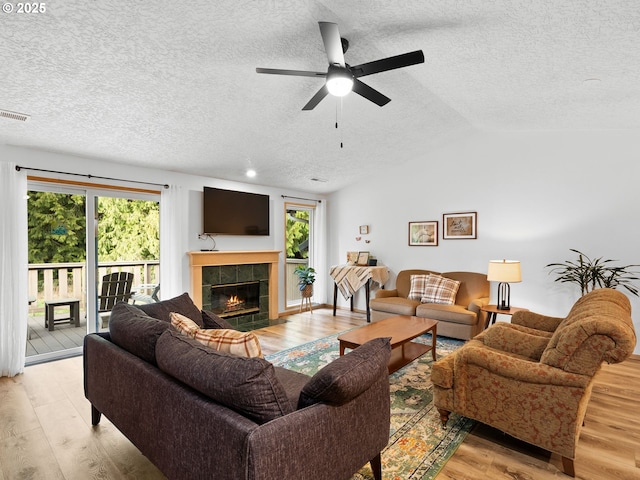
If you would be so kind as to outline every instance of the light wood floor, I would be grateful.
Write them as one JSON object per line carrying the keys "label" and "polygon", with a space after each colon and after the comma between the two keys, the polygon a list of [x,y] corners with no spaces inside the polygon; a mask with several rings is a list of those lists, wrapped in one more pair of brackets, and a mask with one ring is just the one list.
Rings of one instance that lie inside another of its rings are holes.
{"label": "light wood floor", "polygon": [[[82,479],[164,479],[163,475],[125,438],[104,417],[98,427],[90,426],[90,407],[83,394],[82,357],[68,359],[27,367],[24,374],[12,378],[0,377],[0,480]],[[640,360],[636,358],[617,365],[605,365],[596,382],[580,439],[576,461],[576,479],[586,480],[640,479]],[[514,440],[486,426],[478,425],[463,443],[438,476],[436,480],[541,480],[567,478],[560,470],[560,457]],[[268,354],[367,323],[363,314],[340,311],[334,318],[329,309],[320,309],[313,312],[293,315],[286,322],[257,331],[264,352]]]}

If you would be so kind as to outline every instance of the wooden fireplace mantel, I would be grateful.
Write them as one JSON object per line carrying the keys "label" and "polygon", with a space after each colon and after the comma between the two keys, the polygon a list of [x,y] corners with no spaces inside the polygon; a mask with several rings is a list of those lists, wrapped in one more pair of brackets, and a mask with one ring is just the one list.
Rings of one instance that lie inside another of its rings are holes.
{"label": "wooden fireplace mantel", "polygon": [[269,319],[278,319],[278,267],[280,251],[272,250],[259,250],[257,251],[198,251],[186,252],[189,256],[190,260],[191,292],[194,303],[201,309],[203,304],[202,299],[202,268],[208,266],[233,265],[260,264],[269,264]]}

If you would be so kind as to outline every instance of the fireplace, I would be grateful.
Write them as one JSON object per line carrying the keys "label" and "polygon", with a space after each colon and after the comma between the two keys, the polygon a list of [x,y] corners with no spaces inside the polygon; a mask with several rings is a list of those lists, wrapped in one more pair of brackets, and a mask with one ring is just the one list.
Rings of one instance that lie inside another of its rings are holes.
{"label": "fireplace", "polygon": [[[206,310],[213,310],[212,299],[213,287],[234,284],[241,284],[257,282],[259,285],[258,310],[248,313],[241,311],[244,307],[222,314],[234,328],[245,331],[268,326],[271,320],[277,320],[279,316],[278,311],[278,264],[280,251],[268,251],[216,251],[188,252],[190,259],[191,283],[192,288],[190,293],[197,307]],[[225,299],[225,306],[222,310],[227,310]]]}
{"label": "fireplace", "polygon": [[226,318],[255,313],[260,311],[260,281],[243,282],[211,286],[211,310],[222,318]]}

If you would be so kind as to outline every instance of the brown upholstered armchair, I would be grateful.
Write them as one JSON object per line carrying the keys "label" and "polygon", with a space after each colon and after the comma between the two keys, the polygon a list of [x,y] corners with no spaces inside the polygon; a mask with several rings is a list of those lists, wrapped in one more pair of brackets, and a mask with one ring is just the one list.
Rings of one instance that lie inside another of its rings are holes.
{"label": "brown upholstered armchair", "polygon": [[576,447],[592,388],[594,377],[602,362],[615,363],[622,362],[632,354],[636,341],[629,300],[623,293],[610,289],[599,289],[587,294],[577,301],[566,318],[549,317],[530,312],[518,312],[513,315],[511,324],[501,322],[484,331],[455,352],[433,364],[432,377],[434,387],[434,405],[438,408],[444,427],[451,411],[494,427],[522,440],[561,455],[565,473],[575,477],[574,463]]}

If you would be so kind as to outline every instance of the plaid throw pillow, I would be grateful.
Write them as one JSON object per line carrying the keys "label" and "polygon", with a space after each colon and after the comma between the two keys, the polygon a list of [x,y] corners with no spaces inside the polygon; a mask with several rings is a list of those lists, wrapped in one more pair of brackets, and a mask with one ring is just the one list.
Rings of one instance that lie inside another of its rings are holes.
{"label": "plaid throw pillow", "polygon": [[410,291],[407,299],[416,300],[421,300],[424,294],[427,282],[427,280],[430,276],[430,274],[422,274],[418,275],[411,275],[410,280]]}
{"label": "plaid throw pillow", "polygon": [[456,295],[460,285],[459,281],[452,280],[441,276],[434,275],[430,275],[426,283],[424,294],[421,299],[421,303],[429,303],[453,305],[455,302]]}
{"label": "plaid throw pillow", "polygon": [[200,343],[216,350],[234,355],[251,358],[254,357],[263,357],[258,338],[251,332],[242,332],[232,329],[201,329],[191,320],[177,313],[171,312],[171,323],[177,328],[179,332],[189,337],[194,339]]}
{"label": "plaid throw pillow", "polygon": [[183,315],[176,312],[170,312],[171,324],[177,328],[179,332],[191,338],[195,338],[196,332],[200,329],[199,325],[189,318]]}

